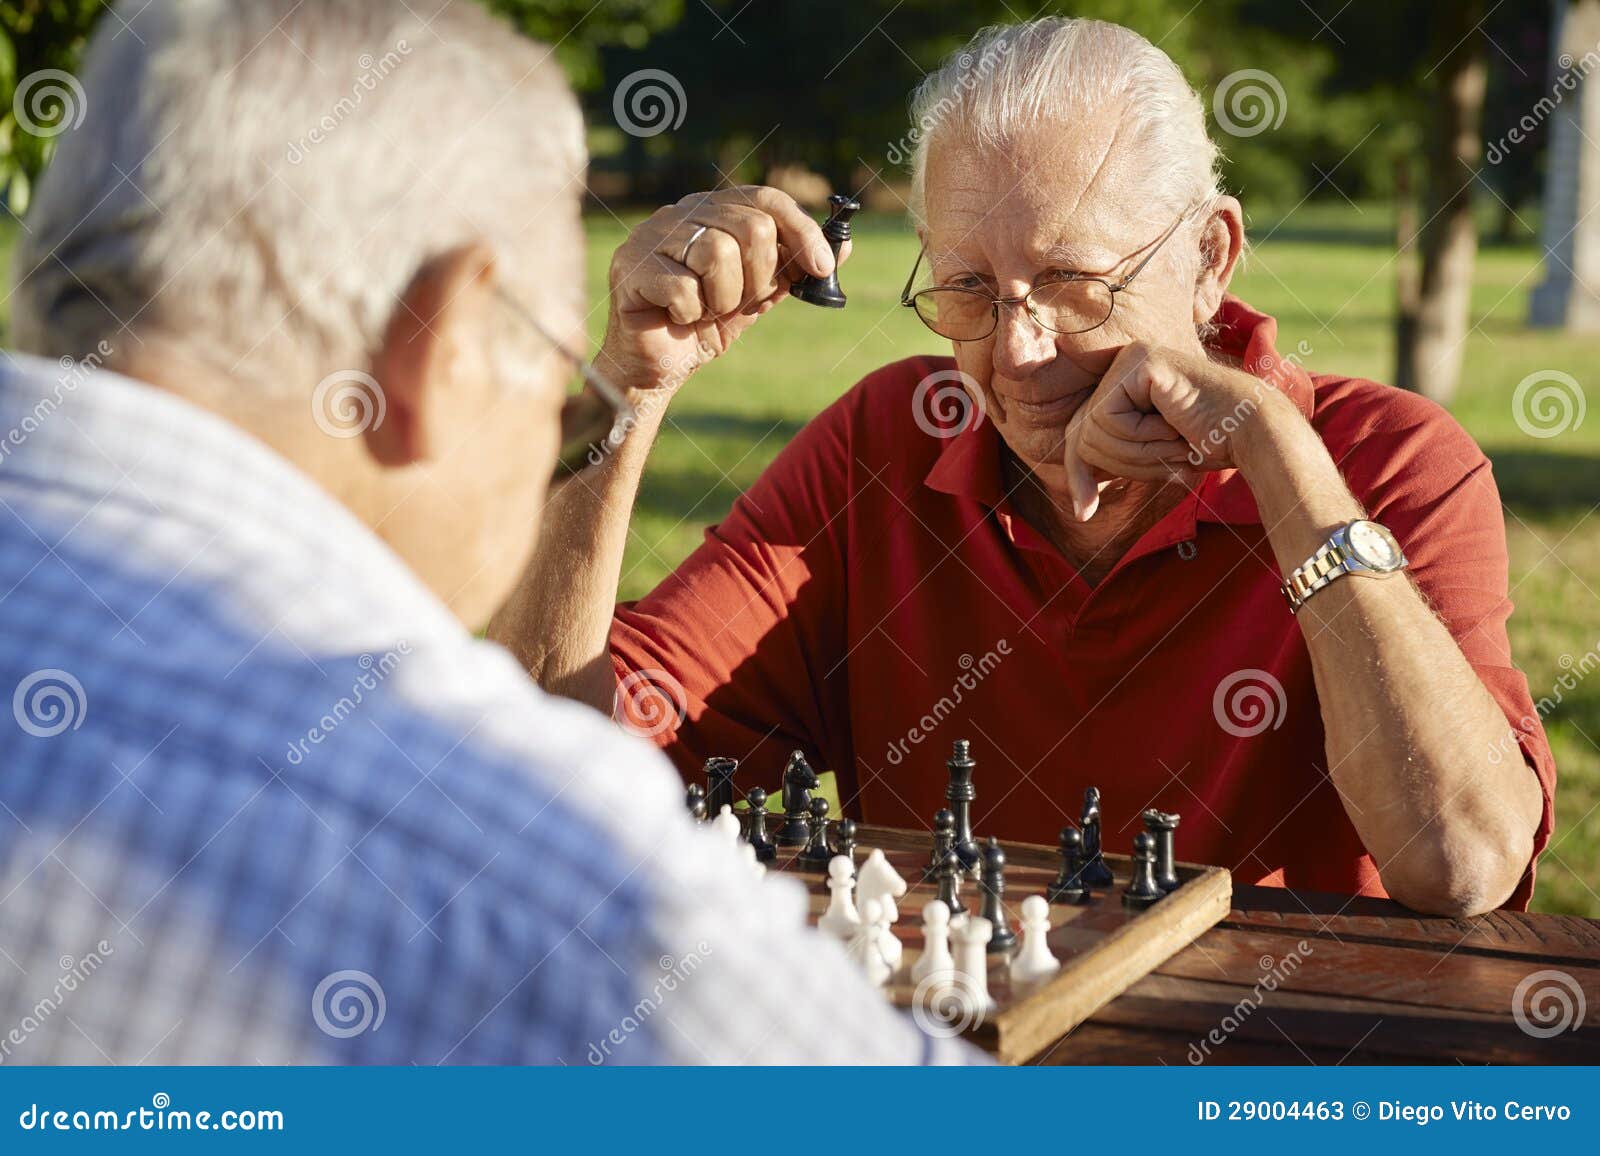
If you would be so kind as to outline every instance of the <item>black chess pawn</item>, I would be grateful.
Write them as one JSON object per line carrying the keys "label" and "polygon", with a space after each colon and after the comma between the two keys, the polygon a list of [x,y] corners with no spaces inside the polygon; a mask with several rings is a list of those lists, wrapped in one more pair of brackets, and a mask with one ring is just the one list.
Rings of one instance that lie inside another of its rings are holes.
{"label": "black chess pawn", "polygon": [[777,834],[776,843],[784,847],[801,847],[809,841],[811,830],[810,810],[812,801],[811,791],[818,787],[819,781],[802,752],[796,751],[791,755],[783,775],[782,800],[785,819]]}
{"label": "black chess pawn", "polygon": [[818,278],[808,275],[802,276],[790,286],[791,295],[810,304],[832,308],[844,308],[847,299],[839,284],[837,273],[837,264],[840,251],[851,235],[851,217],[862,208],[860,202],[850,197],[837,194],[828,197],[832,212],[822,227],[822,232],[834,254],[835,268],[826,278]]}
{"label": "black chess pawn", "polygon": [[1082,835],[1084,862],[1080,875],[1084,884],[1091,888],[1110,888],[1114,882],[1114,876],[1103,857],[1100,799],[1100,789],[1092,786],[1086,789],[1080,827]]}
{"label": "black chess pawn", "polygon": [[757,861],[770,862],[776,858],[776,847],[767,830],[767,815],[766,806],[768,795],[764,789],[756,787],[749,792],[747,798],[750,809],[746,833],[746,838],[755,851]]}
{"label": "black chess pawn", "polygon": [[955,835],[953,849],[967,872],[976,871],[981,864],[981,851],[973,835],[971,823],[971,805],[975,798],[973,774],[976,765],[970,754],[970,742],[965,739],[954,742],[952,757],[946,762],[949,779],[945,795],[955,819]]}
{"label": "black chess pawn", "polygon": [[825,871],[832,856],[827,837],[829,804],[826,798],[817,797],[812,800],[810,809],[811,824],[808,842],[798,858],[806,866]]}
{"label": "black chess pawn", "polygon": [[838,821],[835,825],[835,831],[834,854],[849,859],[853,869],[855,862],[855,855],[857,835],[857,824],[855,820],[846,818]]}
{"label": "black chess pawn", "polygon": [[938,892],[937,897],[945,902],[952,916],[963,913],[966,909],[960,898],[960,886],[965,870],[958,855],[952,850],[945,857],[938,871]]}
{"label": "black chess pawn", "polygon": [[692,817],[697,821],[704,821],[707,817],[708,812],[704,788],[698,784],[691,784],[688,788],[686,794],[686,805]]}
{"label": "black chess pawn", "polygon": [[1165,893],[1174,890],[1182,883],[1176,871],[1175,856],[1175,831],[1180,821],[1179,813],[1168,813],[1152,808],[1142,813],[1146,828],[1155,841],[1156,853],[1155,879]]}
{"label": "black chess pawn", "polygon": [[717,756],[706,759],[703,769],[706,777],[705,798],[708,813],[713,816],[719,815],[724,805],[732,806],[735,801],[733,778],[739,766],[738,759]]}
{"label": "black chess pawn", "polygon": [[955,839],[955,817],[952,811],[943,807],[934,815],[932,833],[932,847],[929,860],[924,871],[924,880],[930,882],[935,880],[946,855],[954,849]]}
{"label": "black chess pawn", "polygon": [[1122,901],[1127,908],[1138,910],[1146,909],[1164,897],[1165,893],[1156,881],[1155,872],[1155,839],[1148,832],[1138,832],[1133,841],[1133,869],[1130,884],[1123,892]]}
{"label": "black chess pawn", "polygon": [[1087,903],[1092,895],[1080,877],[1083,865],[1082,836],[1078,829],[1070,825],[1062,829],[1059,840],[1061,867],[1058,876],[1047,888],[1046,897],[1051,903],[1080,904]]}
{"label": "black chess pawn", "polygon": [[983,851],[983,863],[981,885],[983,895],[981,915],[992,923],[993,930],[987,949],[988,953],[1007,952],[1016,946],[1017,939],[1005,912],[1004,903],[1006,855],[995,837],[991,837]]}

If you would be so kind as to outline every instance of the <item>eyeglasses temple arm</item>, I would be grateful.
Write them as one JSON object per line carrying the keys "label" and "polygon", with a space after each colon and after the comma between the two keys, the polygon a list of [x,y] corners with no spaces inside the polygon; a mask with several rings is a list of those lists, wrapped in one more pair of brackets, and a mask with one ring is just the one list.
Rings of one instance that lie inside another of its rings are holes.
{"label": "eyeglasses temple arm", "polygon": [[542,325],[520,301],[502,287],[496,286],[495,291],[501,302],[573,364],[588,386],[615,411],[617,422],[632,421],[636,416],[634,409],[622,391],[586,359],[576,354]]}
{"label": "eyeglasses temple arm", "polygon": [[900,298],[900,303],[904,306],[911,306],[910,290],[920,267],[921,262],[926,252],[925,242],[919,249],[918,256],[903,288]]}

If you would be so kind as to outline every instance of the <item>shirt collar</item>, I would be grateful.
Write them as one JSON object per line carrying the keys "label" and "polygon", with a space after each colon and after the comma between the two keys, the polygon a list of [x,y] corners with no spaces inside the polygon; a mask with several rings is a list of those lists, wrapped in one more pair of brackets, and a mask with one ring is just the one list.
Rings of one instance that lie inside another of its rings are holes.
{"label": "shirt collar", "polygon": [[[1206,344],[1209,351],[1237,364],[1287,396],[1307,419],[1313,412],[1314,388],[1310,375],[1299,365],[1299,355],[1281,356],[1276,348],[1277,320],[1228,294],[1214,319],[1215,331]],[[1005,499],[1001,467],[1001,440],[991,421],[982,421],[947,439],[924,480],[927,487],[997,508]],[[1232,523],[1260,523],[1259,514],[1251,491],[1236,469],[1208,473],[1190,499],[1194,506],[1192,517],[1197,520]]]}

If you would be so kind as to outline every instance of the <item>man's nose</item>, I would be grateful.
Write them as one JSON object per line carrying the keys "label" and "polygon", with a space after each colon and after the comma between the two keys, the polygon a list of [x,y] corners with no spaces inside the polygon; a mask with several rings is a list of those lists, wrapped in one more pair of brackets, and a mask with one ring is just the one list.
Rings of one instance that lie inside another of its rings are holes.
{"label": "man's nose", "polygon": [[1000,304],[991,358],[994,370],[1003,376],[1015,380],[1023,380],[1055,358],[1055,334],[1041,327],[1021,302]]}

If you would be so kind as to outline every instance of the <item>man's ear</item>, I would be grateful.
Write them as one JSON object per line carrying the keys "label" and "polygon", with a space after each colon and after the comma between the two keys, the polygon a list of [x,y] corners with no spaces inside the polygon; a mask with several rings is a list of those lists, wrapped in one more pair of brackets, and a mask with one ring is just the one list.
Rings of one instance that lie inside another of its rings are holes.
{"label": "man's ear", "polygon": [[366,430],[364,436],[371,454],[383,465],[398,467],[429,460],[437,454],[445,427],[472,399],[464,393],[460,359],[480,349],[493,307],[493,251],[483,242],[471,242],[444,252],[422,264],[398,299],[373,360],[373,373],[383,394],[385,420]]}
{"label": "man's ear", "polygon": [[1217,199],[1201,226],[1198,240],[1200,260],[1195,289],[1194,322],[1200,324],[1210,321],[1220,306],[1243,251],[1244,237],[1241,206],[1234,197],[1224,196]]}

